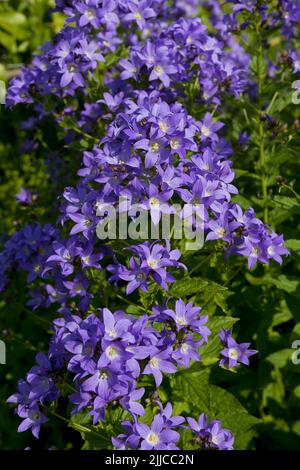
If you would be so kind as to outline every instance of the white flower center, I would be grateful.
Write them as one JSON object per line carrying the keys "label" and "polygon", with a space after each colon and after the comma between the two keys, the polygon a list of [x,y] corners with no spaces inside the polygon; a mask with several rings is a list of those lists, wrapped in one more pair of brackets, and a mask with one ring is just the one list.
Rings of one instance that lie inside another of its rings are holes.
{"label": "white flower center", "polygon": [[93,353],[93,346],[90,344],[86,344],[85,346],[84,344],[83,353],[84,355],[91,356]]}
{"label": "white flower center", "polygon": [[153,197],[151,198],[150,198],[149,202],[150,206],[159,206],[159,199],[154,197]]}
{"label": "white flower center", "polygon": [[216,234],[217,234],[219,238],[223,238],[224,237],[226,233],[226,229],[221,227],[218,230],[217,228]]}
{"label": "white flower center", "polygon": [[150,145],[150,150],[153,152],[157,153],[159,151],[160,147],[159,142],[155,142]]}
{"label": "white flower center", "polygon": [[154,69],[158,76],[159,74],[159,76],[162,75],[164,72],[164,70],[162,66],[160,65],[156,65],[154,68]]}
{"label": "white flower center", "polygon": [[166,122],[162,121],[160,121],[159,124],[159,128],[164,132],[166,132],[168,129],[168,124]]}
{"label": "white flower center", "polygon": [[156,260],[151,257],[147,260],[148,265],[153,269],[157,268],[158,263],[157,262]]}
{"label": "white flower center", "polygon": [[37,411],[33,412],[32,412],[30,416],[31,420],[34,421],[38,421],[40,418],[40,413]]}
{"label": "white flower center", "polygon": [[206,137],[209,137],[211,134],[211,130],[209,128],[204,125],[203,125],[201,130],[202,134]]}
{"label": "white flower center", "polygon": [[176,321],[178,325],[183,325],[181,326],[187,325],[186,318],[185,318],[181,316],[176,316]]}
{"label": "white flower center", "polygon": [[94,10],[88,9],[85,14],[86,16],[89,20],[93,20],[95,17],[95,15],[93,11]]}
{"label": "white flower center", "polygon": [[251,255],[255,257],[257,257],[259,254],[259,249],[255,247],[253,247],[251,251]]}
{"label": "white flower center", "polygon": [[119,353],[117,348],[112,346],[109,346],[106,350],[106,355],[107,355],[109,359],[113,360],[119,357]]}
{"label": "white flower center", "polygon": [[70,260],[71,258],[71,256],[68,250],[66,250],[63,255],[63,258],[66,260]]}
{"label": "white flower center", "polygon": [[105,371],[101,371],[99,374],[99,379],[102,380],[106,380],[108,379],[108,375]]}
{"label": "white flower center", "polygon": [[150,361],[150,363],[151,367],[156,368],[160,367],[159,366],[160,360],[156,357],[154,356]]}
{"label": "white flower center", "polygon": [[173,149],[178,149],[180,147],[180,143],[178,139],[174,138],[172,140],[171,138],[170,144]]}
{"label": "white flower center", "polygon": [[34,271],[35,273],[39,273],[40,272],[42,268],[40,264],[38,264],[34,266]]}
{"label": "white flower center", "polygon": [[158,444],[159,440],[159,436],[155,433],[154,432],[150,432],[147,437],[146,439],[149,444],[154,446]]}
{"label": "white flower center", "polygon": [[232,359],[237,360],[239,356],[239,353],[237,349],[235,348],[230,348],[228,352],[228,355],[230,359]]}
{"label": "white flower center", "polygon": [[110,329],[112,330],[107,330],[107,335],[111,338],[115,338],[117,337],[117,333],[115,329]]}
{"label": "white flower center", "polygon": [[212,443],[216,445],[219,445],[222,441],[222,435],[219,434],[212,437]]}

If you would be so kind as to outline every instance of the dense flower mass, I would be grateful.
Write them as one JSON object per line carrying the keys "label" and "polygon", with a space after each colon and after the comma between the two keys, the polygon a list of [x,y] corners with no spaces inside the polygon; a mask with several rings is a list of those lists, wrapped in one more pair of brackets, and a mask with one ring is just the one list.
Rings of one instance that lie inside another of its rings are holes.
{"label": "dense flower mass", "polygon": [[[282,1],[276,15],[271,15],[267,6],[255,0],[229,2],[232,11],[224,16],[218,1],[208,0],[201,5],[211,12],[212,31],[196,16],[199,2],[154,0],[147,1],[99,0],[64,1],[56,0],[56,10],[65,13],[65,25],[52,42],[46,43],[27,68],[11,81],[7,101],[9,108],[21,103],[29,105],[35,120],[41,125],[50,118],[64,131],[63,143],[78,150],[77,185],[66,187],[59,197],[59,229],[36,222],[13,234],[7,241],[1,254],[1,290],[7,286],[10,271],[15,268],[26,272],[31,291],[28,305],[34,309],[56,305],[60,317],[53,322],[53,333],[47,355],[37,354],[37,363],[19,383],[17,393],[8,399],[17,405],[17,413],[23,419],[18,431],[30,429],[37,438],[41,425],[49,419],[51,412],[50,404],[58,400],[66,375],[72,378],[74,391],[69,398],[75,414],[84,411],[91,417],[94,426],[107,422],[113,406],[122,410],[124,433],[111,438],[116,449],[178,449],[181,430],[189,430],[193,435],[192,441],[198,448],[227,450],[233,448],[234,437],[219,421],[201,414],[198,421],[191,417],[172,416],[172,404],[162,405],[155,395],[156,390],[179,371],[201,361],[201,347],[210,341],[209,319],[194,302],[171,297],[159,305],[152,300],[151,311],[143,304],[128,313],[122,310],[111,312],[105,302],[99,307],[99,296],[94,280],[103,275],[111,289],[126,287],[126,296],[168,291],[189,268],[183,259],[183,244],[166,238],[121,244],[97,238],[97,229],[113,206],[120,220],[125,211],[130,221],[135,221],[138,213],[146,210],[153,225],[158,226],[164,214],[174,215],[174,204],[195,208],[196,213],[178,211],[181,221],[191,220],[194,231],[203,231],[205,247],[217,246],[226,254],[246,257],[250,270],[259,262],[267,264],[272,260],[281,264],[283,257],[289,254],[282,237],[256,216],[251,206],[244,210],[234,198],[238,195],[232,163],[233,147],[224,137],[225,127],[218,114],[221,106],[226,108],[226,97],[239,100],[242,94],[256,93],[249,58],[233,34],[238,27],[244,30],[252,15],[257,15],[269,24],[278,24],[289,38],[293,37],[300,19],[294,2]],[[219,336],[222,345],[220,365],[231,369],[240,364],[249,365],[249,357],[258,352],[249,348],[250,343],[237,343],[229,330],[222,329]],[[160,410],[147,425],[143,421],[145,410],[153,400]],[[16,198],[24,205],[31,204],[31,194],[23,188]],[[299,72],[299,55],[292,49],[289,54],[294,72]],[[246,133],[239,136],[239,146],[246,149],[249,139]],[[201,228],[196,223],[197,210],[201,217]],[[88,145],[79,146],[85,138]],[[149,380],[154,391],[149,391]]]}

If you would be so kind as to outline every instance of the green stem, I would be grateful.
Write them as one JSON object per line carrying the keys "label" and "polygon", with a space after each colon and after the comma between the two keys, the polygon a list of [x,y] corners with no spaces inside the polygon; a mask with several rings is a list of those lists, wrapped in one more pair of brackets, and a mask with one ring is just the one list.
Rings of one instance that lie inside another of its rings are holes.
{"label": "green stem", "polygon": [[204,264],[208,262],[209,262],[210,258],[216,253],[214,252],[212,252],[193,268],[190,270],[189,271],[189,275],[190,275],[196,271]]}
{"label": "green stem", "polygon": [[116,294],[117,299],[118,298],[129,305],[130,305],[134,306],[140,310],[144,313],[146,312],[150,314],[154,313],[153,312],[147,309],[142,307],[135,303],[128,300],[119,294]]}
{"label": "green stem", "polygon": [[257,73],[258,95],[258,105],[259,139],[259,155],[260,161],[261,179],[262,195],[263,197],[264,213],[263,215],[264,221],[267,225],[269,218],[267,202],[268,204],[267,173],[266,175],[265,157],[265,138],[264,125],[261,119],[262,93],[263,87],[262,78],[261,64],[263,63],[264,59],[260,28],[258,19],[256,30],[259,42],[257,61]]}
{"label": "green stem", "polygon": [[267,187],[267,178],[265,164],[265,153],[264,142],[265,138],[264,133],[264,127],[262,122],[261,121],[259,125],[260,147],[260,158],[261,176],[262,192],[264,204],[264,221],[267,225],[268,223],[268,219],[269,219],[267,203],[268,196]]}

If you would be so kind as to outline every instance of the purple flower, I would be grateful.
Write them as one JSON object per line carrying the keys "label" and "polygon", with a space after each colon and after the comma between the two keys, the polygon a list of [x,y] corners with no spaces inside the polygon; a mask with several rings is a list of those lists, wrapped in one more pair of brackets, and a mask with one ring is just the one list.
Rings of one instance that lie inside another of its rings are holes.
{"label": "purple flower", "polygon": [[217,132],[223,127],[223,123],[217,122],[213,122],[212,116],[210,113],[206,113],[203,120],[200,124],[201,137],[204,141],[209,139],[214,142],[218,141],[219,137],[218,138]]}
{"label": "purple flower", "polygon": [[137,432],[141,439],[140,448],[143,450],[152,450],[170,449],[170,445],[173,444],[173,447],[179,439],[179,435],[176,431],[166,428],[164,420],[161,415],[156,415],[153,420],[152,424],[149,426],[145,424],[141,423],[137,421],[135,428]]}
{"label": "purple flower", "polygon": [[128,294],[132,292],[139,287],[143,290],[148,290],[147,280],[150,276],[162,287],[166,290],[168,290],[168,284],[175,281],[174,277],[168,273],[167,268],[171,267],[178,268],[178,267],[185,268],[183,264],[177,261],[181,255],[179,250],[170,250],[170,245],[167,240],[166,246],[157,243],[151,244],[149,241],[142,244],[135,245],[129,249],[134,252],[138,259],[130,258],[129,269],[121,265],[110,265],[106,268],[114,274],[110,278],[111,281],[119,279],[122,279],[129,282],[127,289]]}
{"label": "purple flower", "polygon": [[32,195],[31,191],[27,190],[26,188],[22,187],[19,193],[16,194],[16,200],[20,203],[25,205],[30,204],[31,204],[32,200]]}
{"label": "purple flower", "polygon": [[229,430],[222,428],[222,423],[218,420],[214,420],[207,424],[207,419],[204,413],[199,416],[198,422],[193,418],[188,417],[187,420],[190,428],[196,436],[195,441],[195,445],[199,446],[204,449],[232,450],[233,448],[234,438]]}
{"label": "purple flower", "polygon": [[75,62],[68,62],[64,64],[63,64],[61,68],[62,77],[61,78],[60,83],[61,87],[66,87],[71,84],[72,81],[76,87],[83,87],[85,86],[85,82],[83,77],[78,66]]}
{"label": "purple flower", "polygon": [[145,393],[145,389],[144,388],[134,389],[134,388],[133,384],[132,386],[131,384],[129,393],[120,400],[120,404],[122,405],[124,409],[128,411],[133,415],[140,415],[138,416],[144,415],[145,411],[143,406],[139,403],[138,402],[144,394]]}
{"label": "purple flower", "polygon": [[149,362],[142,373],[147,375],[152,374],[154,377],[157,388],[161,384],[163,376],[161,372],[171,373],[175,373],[177,369],[173,362],[171,357],[172,349],[168,347],[165,351],[160,352],[154,348],[154,351],[151,353]]}
{"label": "purple flower", "polygon": [[131,324],[130,320],[126,318],[119,318],[111,313],[107,308],[103,308],[103,320],[105,331],[104,338],[109,341],[113,341],[113,340],[122,338],[125,333],[127,333],[128,329]]}
{"label": "purple flower", "polygon": [[231,369],[235,367],[241,363],[245,365],[249,365],[249,359],[252,355],[257,354],[258,351],[249,349],[250,343],[242,343],[238,344],[231,335],[231,330],[227,331],[222,329],[219,335],[220,340],[225,347],[221,352],[221,354],[223,357],[220,361],[220,365],[227,367]]}
{"label": "purple flower", "polygon": [[130,11],[130,13],[129,13],[124,16],[124,20],[127,21],[136,21],[140,29],[144,28],[146,24],[146,20],[150,18],[157,16],[155,12],[152,8],[148,8],[149,4],[151,5],[151,0],[150,2],[142,0],[143,1],[136,1],[138,0],[132,1],[132,0],[128,2],[127,6]]}
{"label": "purple flower", "polygon": [[190,331],[194,333],[201,334],[206,342],[208,341],[208,336],[211,334],[209,329],[203,325],[208,321],[208,316],[200,317],[200,307],[193,306],[192,301],[186,304],[180,299],[176,301],[175,310],[168,309],[164,310],[164,314],[172,318],[174,321],[178,330],[184,329]]}
{"label": "purple flower", "polygon": [[149,199],[140,205],[141,209],[145,209],[150,211],[151,219],[155,225],[159,224],[160,219],[162,214],[169,214],[173,213],[172,207],[168,205],[167,202],[173,195],[173,190],[169,190],[161,192],[158,189],[154,184],[150,183],[149,188]]}
{"label": "purple flower", "polygon": [[42,413],[37,405],[32,406],[34,407],[26,408],[22,407],[18,413],[23,420],[18,428],[18,432],[23,432],[29,429],[31,429],[33,435],[38,439],[41,425],[48,421],[48,418],[44,415]]}
{"label": "purple flower", "polygon": [[171,417],[172,407],[169,403],[164,410],[159,402],[161,413],[155,416],[151,424],[147,425],[137,420],[133,423],[129,421],[123,421],[122,423],[125,433],[120,435],[116,438],[112,438],[113,445],[119,449],[163,450],[175,450],[179,448],[176,445],[180,436],[173,428],[184,420],[180,417]]}

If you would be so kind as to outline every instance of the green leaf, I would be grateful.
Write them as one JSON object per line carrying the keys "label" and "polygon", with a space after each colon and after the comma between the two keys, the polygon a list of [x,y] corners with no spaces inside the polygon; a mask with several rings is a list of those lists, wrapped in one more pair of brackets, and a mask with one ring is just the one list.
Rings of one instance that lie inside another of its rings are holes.
{"label": "green leaf", "polygon": [[10,35],[0,30],[0,44],[6,48],[7,49],[13,52],[15,50],[16,46],[14,38]]}
{"label": "green leaf", "polygon": [[295,278],[289,277],[283,274],[281,274],[277,279],[275,278],[268,277],[267,279],[270,283],[274,285],[279,289],[283,290],[288,293],[291,293],[296,292],[300,282],[298,278]]}
{"label": "green leaf", "polygon": [[292,198],[285,196],[281,196],[278,195],[274,196],[273,201],[272,201],[275,206],[278,207],[294,212],[299,213],[300,211],[300,205],[297,199],[296,198]]}
{"label": "green leaf", "polygon": [[258,75],[262,78],[266,75],[268,68],[267,64],[263,57],[260,55],[258,55],[253,57],[250,64],[250,68],[252,72],[257,74]]}
{"label": "green leaf", "polygon": [[240,177],[244,176],[248,178],[250,178],[249,177],[258,181],[260,181],[260,176],[254,173],[250,173],[250,172],[246,170],[238,169],[234,168],[235,178],[236,179],[240,178]]}
{"label": "green leaf", "polygon": [[209,284],[209,281],[201,278],[188,278],[188,277],[178,281],[171,287],[170,292],[172,296],[178,297],[182,297],[198,293],[200,291],[198,290],[203,290],[207,288]]}
{"label": "green leaf", "polygon": [[299,420],[295,422],[294,423],[292,427],[292,431],[296,434],[300,436],[300,420]]}
{"label": "green leaf", "polygon": [[85,443],[82,450],[90,450],[107,449],[112,447],[111,439],[112,433],[109,432],[110,428],[106,426],[105,430],[95,426],[91,425],[91,417],[85,412],[87,411],[83,411],[72,416],[69,423],[69,426],[78,431],[79,431]]}
{"label": "green leaf", "polygon": [[293,293],[297,293],[300,282],[298,278],[293,276],[287,276],[283,274],[279,275],[277,278],[270,275],[266,275],[262,277],[257,277],[249,273],[245,274],[247,280],[253,285],[259,286],[262,285],[271,285],[275,286],[279,289],[284,291],[290,294]]}
{"label": "green leaf", "polygon": [[[246,410],[232,394],[218,386],[209,383],[209,370],[207,369],[200,372],[181,374],[176,374],[173,385],[172,399],[174,403],[174,413],[184,413],[197,419],[202,412],[207,414],[208,419],[220,419],[223,426],[229,429],[234,435],[236,440],[235,445],[235,449],[246,449],[255,433],[254,426],[259,423],[258,419],[251,415]],[[191,443],[185,442],[186,447]]]}
{"label": "green leaf", "polygon": [[260,421],[259,419],[249,414],[248,412],[232,394],[226,390],[214,385],[211,385],[209,390],[210,398],[210,416],[214,419],[221,419],[223,427],[227,427],[233,434],[235,437],[234,449],[241,450],[247,449],[251,440],[256,433],[255,427]]}
{"label": "green leaf", "polygon": [[277,96],[276,100],[273,102],[272,107],[268,109],[268,113],[274,115],[281,113],[286,107],[292,104],[292,98],[294,91],[284,89],[280,91],[280,96]]}
{"label": "green leaf", "polygon": [[293,391],[293,396],[294,394],[296,398],[300,399],[300,385],[298,385]]}
{"label": "green leaf", "polygon": [[186,371],[186,373],[178,373],[173,377],[171,377],[172,393],[172,400],[174,404],[174,414],[179,414],[184,412],[192,416],[196,413],[209,412],[209,402],[210,398],[208,392],[210,370],[206,368],[201,371],[193,372]]}
{"label": "green leaf", "polygon": [[285,241],[285,245],[289,250],[296,251],[296,252],[300,251],[300,240],[294,239],[290,239]]}
{"label": "green leaf", "polygon": [[20,40],[25,39],[28,35],[28,30],[26,29],[27,19],[22,13],[18,12],[2,12],[0,15],[0,28],[4,29],[5,31],[9,33],[15,38]]}
{"label": "green leaf", "polygon": [[292,353],[290,349],[282,349],[284,350],[277,351],[269,355],[266,359],[269,362],[274,366],[278,368],[282,368],[286,366],[291,360],[291,357]]}
{"label": "green leaf", "polygon": [[291,335],[290,341],[291,343],[295,340],[299,340],[300,338],[300,323],[297,323],[293,329]]}

